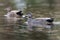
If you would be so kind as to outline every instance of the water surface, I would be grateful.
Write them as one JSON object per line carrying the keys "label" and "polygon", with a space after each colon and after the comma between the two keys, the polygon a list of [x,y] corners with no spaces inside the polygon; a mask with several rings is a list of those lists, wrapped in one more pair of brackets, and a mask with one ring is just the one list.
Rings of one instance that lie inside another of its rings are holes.
{"label": "water surface", "polygon": [[[32,31],[27,29],[28,26],[23,23],[23,20],[16,20],[15,21],[12,18],[11,20],[8,20],[3,16],[4,14],[1,15],[0,17],[0,38],[1,40],[60,40],[60,25],[58,24],[58,21],[56,25],[56,22],[55,22],[55,25],[51,26],[52,27],[52,29],[45,29],[40,27],[32,27]],[[33,12],[34,14],[33,14],[35,16],[41,17],[42,15],[43,17],[47,16],[48,17],[49,16],[48,13],[46,12],[47,14],[44,14],[45,12],[44,10],[48,9],[48,6],[46,7],[39,3],[44,1],[40,1],[38,0],[38,1],[35,1],[33,0],[33,1],[30,1],[28,2],[28,1],[27,2],[23,0],[15,0],[14,2],[15,2],[17,9],[22,10],[27,7],[27,11],[30,11]],[[48,4],[44,4],[45,3],[45,0],[44,3],[43,3],[44,5],[48,5]],[[29,4],[25,4],[25,3],[29,3]],[[41,9],[41,7],[43,8]],[[3,11],[1,13],[3,13]],[[25,5],[28,5],[28,6]],[[42,6],[39,5],[42,5]],[[41,10],[44,9],[44,10]],[[40,11],[42,11],[40,12]],[[36,13],[38,13],[36,14]],[[34,2],[33,2],[34,1]],[[36,2],[36,3],[35,2]],[[3,8],[3,7],[2,8]],[[5,13],[5,12],[4,12]],[[42,13],[41,13],[42,12]],[[43,12],[44,12],[44,13]],[[40,13],[41,13],[41,14]],[[40,14],[40,15],[39,15]]]}

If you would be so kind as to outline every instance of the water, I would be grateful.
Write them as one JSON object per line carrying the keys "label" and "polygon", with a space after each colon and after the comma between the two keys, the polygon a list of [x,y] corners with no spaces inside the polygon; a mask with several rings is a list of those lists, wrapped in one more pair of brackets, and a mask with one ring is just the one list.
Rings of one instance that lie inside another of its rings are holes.
{"label": "water", "polygon": [[[60,40],[60,22],[58,21],[58,22],[54,22],[54,25],[52,25],[52,26],[50,25],[52,27],[52,29],[46,29],[46,28],[42,28],[42,27],[32,27],[32,30],[28,30],[27,27],[29,27],[26,25],[24,23],[23,21],[24,21],[24,19],[23,20],[16,20],[12,18],[12,19],[7,19],[3,16],[4,14],[3,14],[0,16],[0,40]],[[38,14],[40,16],[39,13],[41,13],[39,12],[42,9],[40,8],[40,4],[38,2],[39,2],[39,0],[37,1],[37,4],[36,4],[37,6],[35,6],[35,4],[31,1],[31,2],[28,7],[30,10]],[[16,6],[18,10],[23,10],[24,8],[26,8],[26,5],[24,0],[15,0],[14,2],[16,3]],[[33,7],[31,9],[29,8],[31,6]],[[40,10],[38,10],[39,8]],[[3,13],[3,11],[1,11]],[[43,14],[44,16],[45,14]],[[34,10],[33,10],[34,7]],[[31,5],[31,4],[33,4]],[[41,1],[40,2],[41,2]],[[37,5],[38,4],[38,5]],[[33,6],[32,5],[33,5]],[[36,14],[35,14],[36,15]]]}
{"label": "water", "polygon": [[[29,30],[26,28],[28,26],[24,25],[24,23],[22,23],[22,20],[13,21],[13,22],[12,21],[7,21],[7,19],[5,17],[2,16],[2,18],[1,19],[2,21],[1,20],[0,29],[1,31],[0,31],[0,38],[1,40],[37,40],[38,37],[38,40],[40,40],[40,39],[43,40],[44,39],[44,40],[48,40],[48,36],[46,32],[42,31],[42,28],[39,29],[39,28],[31,28],[34,29],[32,31],[31,30]],[[38,29],[38,30],[37,30]]]}
{"label": "water", "polygon": [[53,27],[52,25],[53,29],[46,29],[39,27],[34,27],[33,26],[32,31],[27,29],[27,27],[23,22],[23,20],[11,21],[12,20],[8,21],[7,20],[5,17],[1,16],[0,21],[1,19],[0,24],[0,39],[3,40],[48,40],[52,38],[53,40],[57,39],[55,40],[59,39],[59,35],[60,37],[59,33],[60,27],[59,29],[60,25],[55,24]]}
{"label": "water", "polygon": [[26,4],[25,0],[14,0],[15,6],[16,6],[18,10],[22,10],[22,12],[25,7],[26,9]]}

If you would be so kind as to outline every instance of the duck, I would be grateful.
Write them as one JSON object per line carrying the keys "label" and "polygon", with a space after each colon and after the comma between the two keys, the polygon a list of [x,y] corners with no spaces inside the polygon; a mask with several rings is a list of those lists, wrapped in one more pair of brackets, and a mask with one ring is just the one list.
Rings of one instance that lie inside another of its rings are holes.
{"label": "duck", "polygon": [[21,10],[11,10],[10,8],[6,8],[8,9],[4,9],[8,12],[4,15],[3,15],[7,23],[15,23],[19,20],[23,19],[24,17],[24,16]]}
{"label": "duck", "polygon": [[22,17],[23,14],[22,11],[17,10],[13,10],[8,12],[6,12],[8,13],[3,16],[8,17],[14,17],[19,18],[17,17]]}
{"label": "duck", "polygon": [[46,17],[47,18],[43,17],[45,18],[32,18],[32,13],[30,12],[28,12],[27,16],[28,18],[26,22],[25,22],[28,26],[29,27],[37,26],[47,28],[52,28],[49,26],[45,26],[48,25],[52,25],[54,20],[54,18],[50,18]]}
{"label": "duck", "polygon": [[8,12],[3,16],[8,17],[16,17],[16,18],[24,16],[23,15],[23,14],[21,10],[12,10],[12,8],[10,7],[8,7],[3,10],[5,10]]}

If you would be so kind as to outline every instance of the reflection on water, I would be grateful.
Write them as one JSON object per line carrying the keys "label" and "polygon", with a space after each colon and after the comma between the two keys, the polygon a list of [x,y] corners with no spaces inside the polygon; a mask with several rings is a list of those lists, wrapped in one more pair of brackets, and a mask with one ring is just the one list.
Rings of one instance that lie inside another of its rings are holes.
{"label": "reflection on water", "polygon": [[[1,29],[0,34],[0,39],[3,40],[48,40],[49,38],[49,34],[48,36],[47,30],[46,30],[42,28],[39,28],[35,27],[37,28],[32,28],[33,30],[32,31],[28,30],[27,30],[26,26],[27,27],[23,22],[22,24],[22,20],[18,20],[13,22],[12,21],[8,22],[6,18],[5,20],[5,17],[1,17],[4,19],[0,19],[3,21],[1,21],[3,24],[0,24],[3,25],[4,24],[5,25],[1,27],[0,31]],[[12,23],[11,24],[11,22],[12,22]],[[15,22],[15,23],[14,24],[14,22]],[[37,30],[38,30],[38,31],[37,32]]]}
{"label": "reflection on water", "polygon": [[25,0],[14,0],[14,2],[18,10],[22,10],[27,7],[26,6]]}
{"label": "reflection on water", "polygon": [[[59,28],[57,28],[56,26],[60,27],[58,25],[55,25],[55,26],[50,26],[53,27],[53,30],[50,29],[45,29],[40,27],[32,27],[32,31],[29,30],[27,30],[27,25],[26,25],[22,22],[22,20],[17,20],[12,22],[12,20],[8,21],[9,19],[6,19],[5,17],[2,17],[0,19],[1,20],[1,23],[0,23],[0,38],[1,40],[55,40],[56,39],[57,40],[58,38],[57,36],[60,36],[56,34],[59,32],[57,29],[59,29]],[[1,25],[3,25],[1,26]],[[57,28],[57,29],[56,29]],[[57,32],[57,33],[56,33]]]}

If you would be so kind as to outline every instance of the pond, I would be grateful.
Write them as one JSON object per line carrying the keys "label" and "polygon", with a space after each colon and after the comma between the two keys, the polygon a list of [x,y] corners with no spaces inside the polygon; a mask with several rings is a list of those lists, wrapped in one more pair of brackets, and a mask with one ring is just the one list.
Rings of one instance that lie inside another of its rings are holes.
{"label": "pond", "polygon": [[[28,26],[24,24],[24,22],[23,23],[24,19],[23,20],[16,20],[15,19],[13,20],[12,18],[11,20],[8,20],[3,16],[4,14],[1,15],[0,17],[0,38],[1,40],[60,40],[60,24],[55,24],[55,25],[53,24],[52,26],[50,25],[51,27],[54,27],[52,29],[45,29],[41,27],[32,27],[32,30],[28,30],[28,28],[27,28]],[[49,17],[49,14],[42,14],[43,12],[40,7],[42,7],[43,6],[43,3],[42,6],[40,6],[41,4],[39,4],[39,2],[42,2],[38,0],[38,1],[36,1],[36,3],[33,3],[33,1],[30,1],[31,3],[27,4],[28,6],[27,7],[28,9],[25,10],[30,11],[32,12],[35,13],[35,14],[32,15],[37,17],[41,17],[41,16],[45,17],[45,15],[47,15],[46,17]],[[15,2],[16,6],[18,10],[23,10],[24,8],[26,8],[26,3],[28,3],[28,1],[24,1],[24,0],[15,0],[14,2]],[[44,10],[46,10],[46,9],[48,10],[47,7],[43,7]],[[44,11],[45,13],[48,13]],[[41,14],[39,15],[40,12]],[[45,3],[44,5],[46,5]],[[47,6],[48,6],[48,3]],[[3,11],[2,11],[3,14]],[[36,4],[36,3],[38,3]],[[36,13],[38,13],[36,14]],[[37,5],[38,4],[38,5]],[[32,6],[32,7],[31,7]],[[45,9],[44,9],[45,8]],[[42,13],[41,13],[42,12]],[[52,15],[53,15],[53,14]]]}

